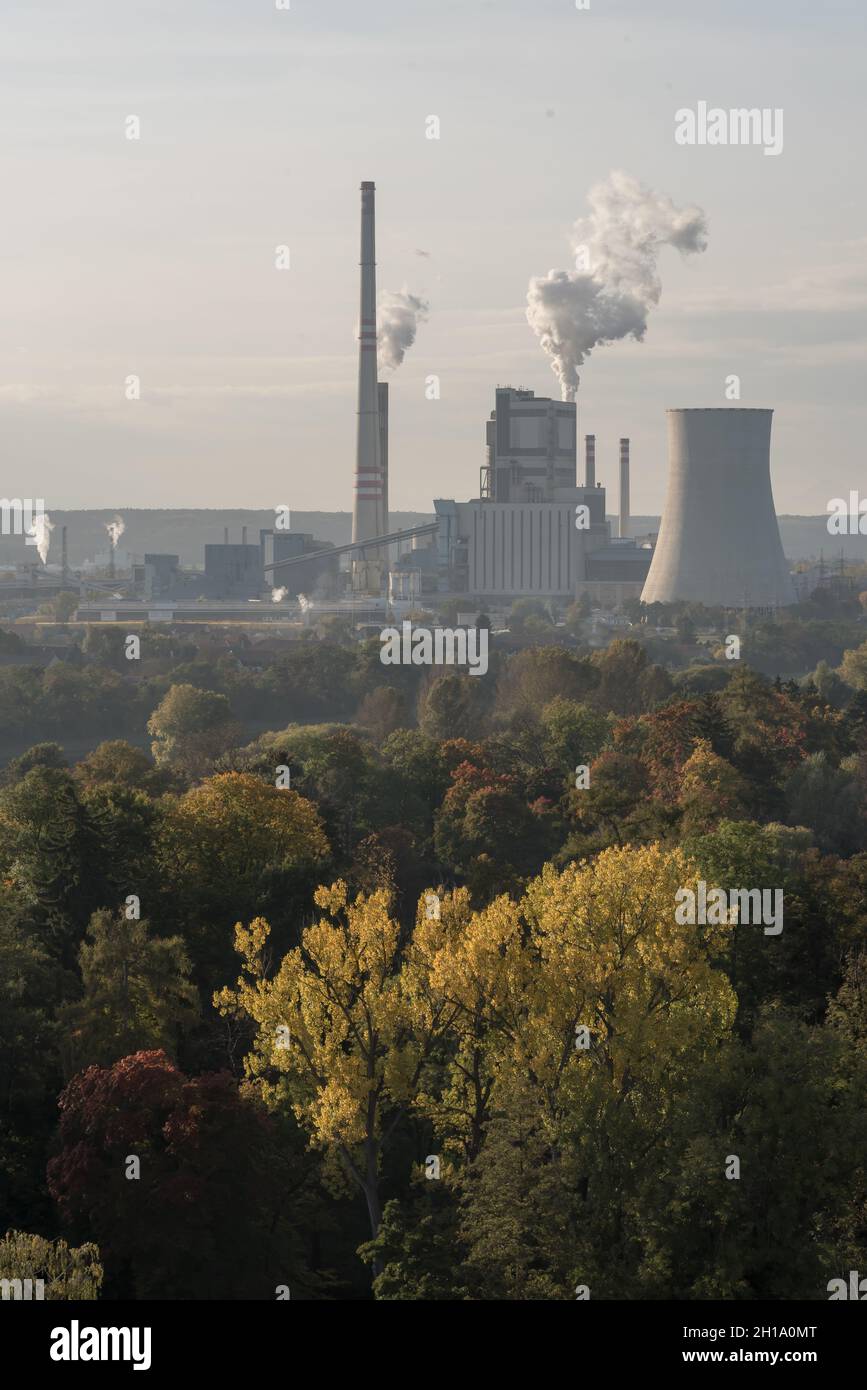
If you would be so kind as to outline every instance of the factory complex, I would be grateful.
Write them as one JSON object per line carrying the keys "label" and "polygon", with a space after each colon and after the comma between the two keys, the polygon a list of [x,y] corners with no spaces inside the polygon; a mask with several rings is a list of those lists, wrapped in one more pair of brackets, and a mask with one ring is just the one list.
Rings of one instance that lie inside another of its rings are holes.
{"label": "factory complex", "polygon": [[[600,458],[616,458],[619,483],[617,533],[606,511],[606,488],[597,477],[597,437],[586,433],[580,452],[577,400],[540,397],[524,386],[498,385],[484,431],[484,449],[478,475],[478,495],[468,500],[433,498],[434,521],[400,530],[389,526],[389,490],[389,454],[389,385],[378,379],[374,183],[361,183],[360,309],[358,335],[357,425],[351,543],[336,546],[292,530],[276,508],[274,527],[222,539],[204,546],[204,569],[182,569],[177,555],[150,553],[130,565],[129,578],[115,573],[113,549],[107,579],[76,578],[82,597],[77,616],[83,620],[249,618],[254,608],[271,618],[285,615],[284,603],[297,599],[303,611],[404,615],[451,598],[464,608],[506,611],[514,599],[533,597],[565,605],[581,596],[605,609],[616,609],[629,599],[657,602],[695,601],[712,608],[776,610],[797,600],[781,544],[770,481],[771,410],[733,408],[668,410],[669,462],[668,488],[659,535],[633,535],[630,519],[630,439],[624,436],[600,450]],[[70,587],[64,527],[61,575],[43,572],[38,589]]]}

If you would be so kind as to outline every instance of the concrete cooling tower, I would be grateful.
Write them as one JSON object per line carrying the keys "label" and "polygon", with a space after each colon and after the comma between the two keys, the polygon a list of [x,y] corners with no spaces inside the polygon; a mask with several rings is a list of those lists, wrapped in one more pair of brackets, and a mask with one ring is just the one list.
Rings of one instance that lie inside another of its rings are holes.
{"label": "concrete cooling tower", "polygon": [[770,440],[772,409],[713,408],[668,410],[669,470],[667,493],[658,540],[642,594],[643,603],[693,601],[712,607],[742,608],[777,607],[797,601],[779,535],[770,480]]}

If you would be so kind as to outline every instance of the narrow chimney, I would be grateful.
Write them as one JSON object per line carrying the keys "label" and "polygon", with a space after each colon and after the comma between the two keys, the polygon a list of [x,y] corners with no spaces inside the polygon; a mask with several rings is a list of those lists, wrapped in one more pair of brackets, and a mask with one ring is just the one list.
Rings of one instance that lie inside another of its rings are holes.
{"label": "narrow chimney", "polygon": [[380,519],[380,534],[387,534],[389,530],[388,470],[389,402],[389,388],[387,382],[378,382],[378,417],[380,462],[382,482],[382,505]]}
{"label": "narrow chimney", "polygon": [[228,546],[229,542],[229,529],[227,525],[224,529],[224,545]]}
{"label": "narrow chimney", "polygon": [[595,435],[589,434],[585,436],[585,487],[590,488],[594,488],[596,483],[596,442]]}
{"label": "narrow chimney", "polygon": [[[378,529],[383,512],[383,482],[380,460],[377,364],[376,285],[375,262],[375,184],[369,181],[361,183],[361,222],[359,356],[356,465],[352,538],[354,542],[369,540],[382,533]],[[379,592],[381,575],[378,558],[367,551],[362,559],[355,561],[354,568],[358,588]]]}
{"label": "narrow chimney", "polygon": [[241,541],[242,545],[246,546],[247,542],[247,527],[245,524],[242,528],[241,537]]}
{"label": "narrow chimney", "polygon": [[628,536],[630,528],[630,442],[628,438],[620,438],[620,502],[619,535],[621,539]]}
{"label": "narrow chimney", "polygon": [[67,536],[67,526],[64,524],[61,531],[61,562],[62,576],[64,580],[68,577],[68,559]]}

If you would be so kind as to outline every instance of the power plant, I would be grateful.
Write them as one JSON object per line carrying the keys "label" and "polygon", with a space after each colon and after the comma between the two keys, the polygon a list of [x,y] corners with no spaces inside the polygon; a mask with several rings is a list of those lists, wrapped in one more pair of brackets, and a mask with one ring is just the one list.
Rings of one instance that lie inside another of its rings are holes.
{"label": "power plant", "polygon": [[711,607],[775,609],[797,601],[782,546],[773,501],[770,474],[771,409],[723,408],[668,410],[669,477],[659,536],[641,598],[644,603],[690,601]]}
{"label": "power plant", "polygon": [[[484,462],[480,465],[478,495],[465,501],[434,498],[435,521],[391,532],[389,522],[389,385],[378,380],[378,362],[394,368],[414,338],[417,313],[427,307],[417,295],[387,293],[381,303],[378,332],[375,241],[375,183],[361,182],[360,279],[356,441],[351,543],[328,546],[301,532],[261,529],[258,543],[248,544],[245,527],[239,544],[206,544],[204,573],[181,570],[175,555],[148,554],[134,567],[131,582],[141,604],[199,603],[245,604],[312,592],[351,611],[402,602],[410,607],[451,595],[471,606],[499,608],[524,595],[567,603],[581,595],[611,608],[638,596],[646,603],[698,602],[710,607],[775,609],[797,601],[780,539],[770,485],[771,410],[728,408],[668,410],[669,472],[667,496],[658,537],[637,535],[630,502],[630,438],[619,438],[619,517],[607,517],[605,487],[597,479],[597,467],[614,467],[614,449],[589,432],[584,438],[584,479],[578,482],[578,408],[573,389],[563,401],[540,396],[524,386],[498,385],[484,431]],[[62,572],[69,573],[64,527]],[[108,589],[116,587],[111,556]]]}

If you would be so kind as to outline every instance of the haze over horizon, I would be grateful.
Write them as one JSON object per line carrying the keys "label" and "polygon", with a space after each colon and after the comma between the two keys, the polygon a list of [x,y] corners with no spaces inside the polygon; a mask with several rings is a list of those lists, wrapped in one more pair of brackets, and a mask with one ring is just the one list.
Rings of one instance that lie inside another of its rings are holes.
{"label": "haze over horizon", "polygon": [[[378,288],[421,296],[431,307],[391,384],[391,509],[430,512],[432,498],[477,496],[486,420],[498,382],[559,396],[558,382],[525,317],[528,281],[553,269],[572,270],[572,224],[588,214],[588,190],[620,168],[680,206],[698,205],[710,224],[707,250],[691,258],[662,247],[658,268],[663,290],[643,341],[600,346],[580,368],[579,431],[597,434],[598,474],[615,506],[618,437],[632,437],[632,511],[658,515],[666,486],[666,406],[724,406],[726,377],[741,377],[740,406],[773,406],[773,489],[778,514],[819,515],[863,480],[867,196],[854,177],[846,138],[864,125],[864,10],[856,1],[733,3],[716,13],[676,0],[649,9],[638,0],[593,0],[588,12],[560,0],[452,0],[434,7],[383,0],[372,10],[343,1],[239,8],[228,0],[128,8],[97,0],[32,7],[15,0],[5,6],[0,171],[6,195],[4,333],[0,348],[0,428],[5,443],[3,493],[44,498],[48,509],[233,507],[350,510],[355,443],[359,182],[376,181]],[[784,110],[783,152],[675,144],[675,111],[700,103]],[[123,398],[128,375],[141,377],[141,400]],[[276,246],[290,246],[291,269],[275,270]],[[425,378],[439,376],[441,399],[426,400]],[[429,115],[440,117],[440,140],[424,137]],[[141,139],[124,137],[129,115],[141,120]]]}

